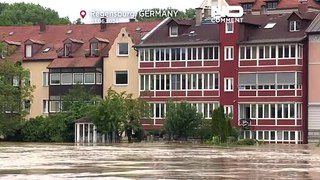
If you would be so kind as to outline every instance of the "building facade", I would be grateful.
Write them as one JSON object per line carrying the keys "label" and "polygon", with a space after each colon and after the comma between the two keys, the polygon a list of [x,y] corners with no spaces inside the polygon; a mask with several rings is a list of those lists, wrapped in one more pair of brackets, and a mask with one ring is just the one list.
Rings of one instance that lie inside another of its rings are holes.
{"label": "building facade", "polygon": [[320,45],[320,29],[318,23],[320,19],[320,16],[318,15],[313,23],[309,27],[307,30],[309,43],[308,45],[309,47],[308,58],[309,56],[308,67],[308,138],[309,142],[319,143],[320,139],[320,84],[318,78],[320,74],[320,61],[319,59],[320,55],[319,51]]}
{"label": "building facade", "polygon": [[271,143],[307,143],[307,59],[308,40],[305,36],[305,31],[317,13],[297,12],[287,14],[275,15],[262,15],[256,16],[249,14],[245,15],[242,23],[199,24],[197,20],[181,21],[174,19],[165,20],[158,29],[151,35],[147,37],[137,46],[139,55],[140,96],[147,100],[151,105],[152,111],[152,118],[144,121],[143,124],[146,129],[159,129],[163,126],[167,101],[186,101],[192,103],[205,118],[211,118],[212,111],[218,106],[223,106],[227,114],[233,114],[233,126],[241,126],[245,121],[249,123],[250,128],[242,132],[242,138],[252,138]]}
{"label": "building facade", "polygon": [[143,36],[157,26],[158,22],[154,22],[134,22],[114,24],[74,25],[46,25],[42,23],[38,26],[10,27],[0,27],[1,41],[14,50],[10,51],[2,52],[2,59],[6,59],[14,63],[20,62],[24,68],[30,70],[30,81],[34,88],[30,111],[27,118],[32,118],[53,113],[59,112],[63,110],[63,102],[62,97],[77,85],[83,86],[92,94],[102,98],[110,87],[118,91],[126,91],[129,93],[133,93],[134,97],[138,97],[138,82],[137,73],[138,71],[137,54],[132,45],[138,44]]}

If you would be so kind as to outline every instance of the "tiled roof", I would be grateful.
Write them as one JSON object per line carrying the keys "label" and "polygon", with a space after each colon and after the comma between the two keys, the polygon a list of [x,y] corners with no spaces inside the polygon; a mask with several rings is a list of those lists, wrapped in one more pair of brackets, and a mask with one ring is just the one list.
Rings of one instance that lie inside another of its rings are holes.
{"label": "tiled roof", "polygon": [[67,68],[78,68],[83,67],[81,68],[88,67],[95,67],[100,62],[100,58],[98,57],[77,57],[71,58],[65,57],[67,58],[57,58],[52,61],[48,67],[49,68],[62,68],[60,67]]}
{"label": "tiled roof", "polygon": [[[115,39],[122,28],[126,28],[130,34],[136,44],[140,43],[141,35],[142,34],[151,30],[158,24],[161,22],[156,21],[152,22],[138,22],[107,24],[106,29],[102,32],[100,28],[100,24],[69,25],[46,25],[46,32],[40,32],[39,26],[0,26],[0,41],[7,41],[18,42],[22,44],[26,41],[29,40],[34,43],[41,44],[45,43],[44,47],[37,52],[32,58],[23,60],[29,61],[32,60],[41,60],[56,59],[59,53],[63,48],[63,41],[68,38],[84,42],[83,43],[80,49],[76,53],[76,57],[81,56],[84,58],[77,58],[77,60],[82,61],[85,57],[85,53],[90,49],[90,45],[89,40],[95,37],[102,38],[99,40],[109,41],[108,47],[104,48],[103,55],[108,55],[108,51],[111,47]],[[16,53],[19,53],[18,59],[22,60],[24,56],[24,47],[20,47]],[[51,49],[47,52],[42,51],[47,48]],[[67,33],[67,32],[71,30],[73,31],[71,33]],[[142,30],[137,31],[138,27]],[[10,56],[16,56],[15,54]]]}
{"label": "tiled roof", "polygon": [[[238,5],[242,3],[248,2],[249,3],[253,1],[254,1],[253,8],[252,6],[252,10],[257,11],[259,11],[260,10],[262,5],[266,5],[266,0],[230,0],[226,0],[226,2],[230,5]],[[279,0],[276,9],[294,9],[298,8],[298,7],[300,3],[298,0]],[[308,0],[308,1],[304,3],[307,3],[309,8],[320,9],[320,3],[315,1],[316,0]]]}
{"label": "tiled roof", "polygon": [[[265,14],[259,15],[245,14],[243,17],[243,21],[240,25],[239,35],[240,35],[239,43],[241,44],[248,43],[246,44],[261,43],[277,43],[300,42],[306,38],[306,34],[305,32],[308,27],[317,14],[316,12],[301,13],[297,12],[282,14]],[[182,46],[205,45],[216,44],[220,42],[220,36],[219,27],[223,26],[223,24],[202,24],[199,26],[195,25],[195,20],[188,20],[193,24],[189,27],[181,26],[178,27],[182,29],[178,37],[169,37],[169,27],[170,19],[168,23],[162,24],[157,30],[136,47],[154,47],[177,46]],[[289,21],[293,16],[296,16],[301,19],[300,31],[290,32],[289,29]],[[264,28],[269,23],[276,23],[272,28]]]}
{"label": "tiled roof", "polygon": [[[189,26],[179,27],[180,28],[179,33],[180,33],[178,37],[169,37],[169,29],[167,24],[170,23],[170,20],[166,23],[161,26],[151,35],[139,45],[137,46],[139,47],[150,46],[166,46],[164,45],[173,46],[183,45],[202,44],[211,44],[218,43],[219,41],[219,25],[217,24],[203,24],[200,26],[196,26],[196,24],[195,20],[184,20],[184,24],[190,24]],[[175,19],[171,19],[171,21],[178,21]]]}
{"label": "tiled roof", "polygon": [[309,33],[319,33],[320,31],[320,14],[318,14],[315,19],[310,25],[307,29],[306,32]]}
{"label": "tiled roof", "polygon": [[[316,17],[317,13],[310,12],[305,14],[302,14],[301,17],[308,17],[308,19],[304,19],[304,22],[302,23],[300,31],[290,32],[288,28],[289,27],[288,22],[289,24],[288,18],[293,14],[300,14],[299,13],[291,13],[279,15],[254,15],[248,14],[244,15],[244,20],[245,24],[256,24],[255,28],[251,27],[249,31],[245,35],[244,39],[241,43],[259,43],[266,42],[264,43],[281,42],[295,42],[303,40],[306,36],[305,32],[308,27],[311,23],[310,18],[314,19]],[[269,23],[276,23],[273,28],[263,28]]]}

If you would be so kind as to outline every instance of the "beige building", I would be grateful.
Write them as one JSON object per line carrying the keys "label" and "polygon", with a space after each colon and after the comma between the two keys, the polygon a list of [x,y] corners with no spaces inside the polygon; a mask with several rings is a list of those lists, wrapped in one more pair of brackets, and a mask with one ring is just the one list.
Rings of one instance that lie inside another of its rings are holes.
{"label": "beige building", "polygon": [[309,81],[308,94],[308,125],[309,143],[315,142],[316,143],[320,141],[320,79],[319,81],[320,73],[320,50],[319,52],[320,46],[320,24],[319,26],[320,18],[319,14],[307,30],[309,37],[309,49],[308,74]]}
{"label": "beige building", "polygon": [[125,29],[127,28],[122,28],[114,41],[113,45],[112,45],[110,50],[109,57],[104,57],[104,69],[107,71],[104,71],[104,96],[106,96],[107,91],[110,87],[118,92],[122,92],[125,91],[132,94],[136,99],[139,95],[139,87],[138,80],[139,82],[138,73],[138,63],[137,52],[134,48],[134,41],[131,34]]}

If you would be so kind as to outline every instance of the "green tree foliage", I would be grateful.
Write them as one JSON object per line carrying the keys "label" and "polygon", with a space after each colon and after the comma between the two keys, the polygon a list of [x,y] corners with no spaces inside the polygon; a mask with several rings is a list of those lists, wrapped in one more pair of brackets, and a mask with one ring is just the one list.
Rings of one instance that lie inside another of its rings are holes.
{"label": "green tree foliage", "polygon": [[221,106],[213,111],[212,120],[212,125],[211,123],[213,136],[218,137],[220,140],[220,142],[226,142],[228,137],[232,137],[237,138],[238,136],[237,130],[233,128],[232,127],[231,123],[232,119],[230,115],[226,115],[224,112],[224,108]]}
{"label": "green tree foliage", "polygon": [[83,86],[78,85],[68,91],[68,93],[63,97],[63,108],[62,112],[51,114],[47,117],[38,117],[30,120],[26,122],[22,129],[23,140],[27,141],[38,142],[73,142],[74,138],[74,120],[87,116],[88,113],[94,105],[94,102],[101,100],[94,96]]}
{"label": "green tree foliage", "polygon": [[182,138],[186,139],[190,136],[196,134],[198,128],[202,120],[202,114],[197,112],[196,108],[189,103],[185,102],[176,103],[170,102],[167,103],[167,108],[164,127],[166,131],[171,137],[176,138]]}
{"label": "green tree foliage", "polygon": [[73,21],[73,24],[78,24],[76,25],[84,24],[79,17],[78,19],[77,17],[76,21]]}
{"label": "green tree foliage", "polygon": [[0,110],[0,135],[8,136],[13,135],[16,130],[20,128],[24,118],[27,113],[26,105],[32,100],[32,91],[34,87],[31,86],[29,80],[29,71],[23,69],[19,64],[14,64],[3,59],[0,63]]}
{"label": "green tree foliage", "polygon": [[15,25],[31,25],[40,22],[44,22],[48,24],[71,24],[71,23],[68,17],[66,17],[60,18],[58,13],[55,11],[49,8],[42,7],[42,6],[31,3],[27,3],[21,2],[23,3],[16,3],[12,4],[2,3],[0,5],[0,25],[6,25],[4,26]]}
{"label": "green tree foliage", "polygon": [[154,16],[150,17],[150,15],[146,16],[144,13],[145,12],[163,12],[174,11],[178,11],[177,16],[172,18],[183,19],[193,19],[195,15],[195,9],[189,8],[191,9],[186,9],[185,11],[181,11],[177,9],[168,8],[164,9],[157,8],[154,8],[150,9],[142,9],[138,12],[144,12],[140,14],[138,13],[136,19],[139,21],[150,21],[163,20],[168,17],[157,14]]}
{"label": "green tree foliage", "polygon": [[[141,130],[141,125],[140,120],[145,117],[146,117],[149,111],[147,103],[140,99],[134,99],[131,94],[127,94],[126,92],[117,93],[115,90],[109,89],[106,97],[93,108],[89,116],[97,127],[97,131],[104,134],[116,133],[119,137],[123,132],[131,132],[132,130],[137,132]],[[129,136],[130,139],[130,133]]]}

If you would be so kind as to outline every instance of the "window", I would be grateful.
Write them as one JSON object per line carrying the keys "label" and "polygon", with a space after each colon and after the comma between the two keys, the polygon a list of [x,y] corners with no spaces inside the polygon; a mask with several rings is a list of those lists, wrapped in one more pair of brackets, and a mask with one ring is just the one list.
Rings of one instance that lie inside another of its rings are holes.
{"label": "window", "polygon": [[276,9],[278,2],[276,1],[268,1],[270,2],[266,2],[266,8],[269,9]]}
{"label": "window", "polygon": [[172,74],[171,77],[171,89],[174,90],[180,90],[181,88],[181,78],[180,74]]}
{"label": "window", "polygon": [[94,42],[92,43],[91,44],[91,56],[98,56],[99,49],[98,48],[98,43]]}
{"label": "window", "polygon": [[12,78],[12,85],[15,86],[19,86],[19,78],[16,76]]}
{"label": "window", "polygon": [[224,111],[226,115],[231,115],[232,117],[233,111],[233,106],[231,105],[225,105],[224,107]]}
{"label": "window", "polygon": [[32,45],[26,45],[26,51],[25,56],[28,58],[32,57]]}
{"label": "window", "polygon": [[264,28],[265,29],[271,29],[277,24],[275,23],[269,23],[265,25]]}
{"label": "window", "polygon": [[233,78],[225,78],[224,81],[224,91],[228,92],[233,91]]}
{"label": "window", "polygon": [[73,74],[73,84],[83,84],[83,74],[81,73],[77,73]]}
{"label": "window", "polygon": [[71,54],[72,50],[72,44],[68,43],[67,42],[64,46],[64,54],[65,56],[69,56]]}
{"label": "window", "polygon": [[97,73],[95,78],[96,80],[96,84],[102,84],[102,74],[101,73]]}
{"label": "window", "polygon": [[164,118],[165,116],[165,104],[154,104],[155,106],[155,114],[154,112],[153,117],[158,118]]}
{"label": "window", "polygon": [[128,85],[128,71],[117,71],[115,72],[116,76],[116,85]]}
{"label": "window", "polygon": [[252,9],[253,3],[245,3],[241,4],[242,7],[245,12],[249,12],[253,10]]}
{"label": "window", "polygon": [[71,85],[72,83],[72,73],[62,73],[61,76],[61,84],[64,85]]}
{"label": "window", "polygon": [[58,73],[52,73],[54,74],[50,74],[50,85],[60,85],[60,74]]}
{"label": "window", "polygon": [[128,43],[118,43],[118,56],[128,56],[129,52]]}
{"label": "window", "polygon": [[233,52],[233,47],[230,47],[228,46],[224,48],[225,61],[226,60],[233,60],[234,50]]}
{"label": "window", "polygon": [[225,33],[233,33],[234,31],[234,23],[230,22],[226,22],[225,25]]}
{"label": "window", "polygon": [[170,27],[169,28],[169,36],[172,37],[177,37],[178,35],[178,26],[172,26]]}
{"label": "window", "polygon": [[47,72],[43,72],[43,86],[48,86],[49,77],[49,73]]}
{"label": "window", "polygon": [[50,112],[60,112],[60,101],[50,101]]}
{"label": "window", "polygon": [[45,113],[48,113],[49,111],[49,101],[47,100],[43,100],[42,105],[43,111],[41,112]]}
{"label": "window", "polygon": [[242,73],[244,74],[239,74],[239,86],[240,90],[255,90],[256,88],[257,81],[256,78],[256,74],[254,73]]}
{"label": "window", "polygon": [[289,24],[290,32],[295,32],[300,30],[300,21],[290,21]]}
{"label": "window", "polygon": [[87,84],[95,84],[95,74],[93,73],[85,73],[84,76],[84,83]]}

